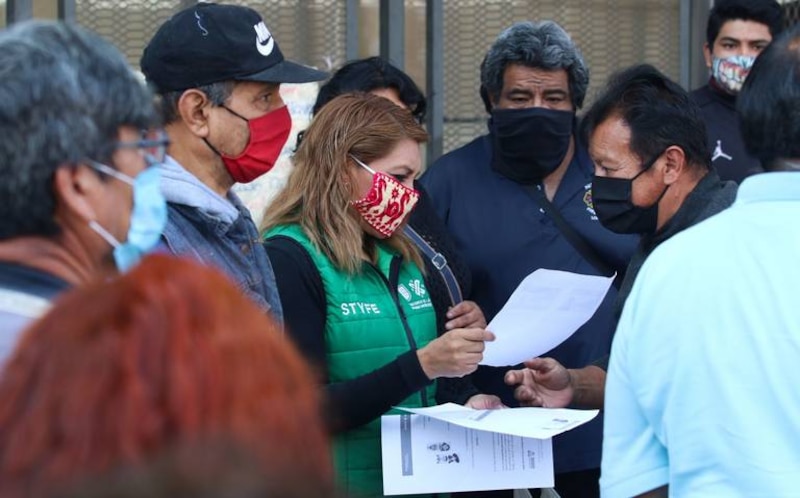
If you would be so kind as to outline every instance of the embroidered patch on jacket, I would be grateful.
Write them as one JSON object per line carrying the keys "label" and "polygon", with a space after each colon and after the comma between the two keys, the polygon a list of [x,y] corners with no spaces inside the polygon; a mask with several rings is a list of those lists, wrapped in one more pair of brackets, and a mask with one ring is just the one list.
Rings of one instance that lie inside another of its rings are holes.
{"label": "embroidered patch on jacket", "polygon": [[591,183],[584,185],[586,191],[583,197],[583,201],[586,206],[586,211],[590,214],[590,218],[595,221],[598,219],[595,212],[593,204],[592,197]]}

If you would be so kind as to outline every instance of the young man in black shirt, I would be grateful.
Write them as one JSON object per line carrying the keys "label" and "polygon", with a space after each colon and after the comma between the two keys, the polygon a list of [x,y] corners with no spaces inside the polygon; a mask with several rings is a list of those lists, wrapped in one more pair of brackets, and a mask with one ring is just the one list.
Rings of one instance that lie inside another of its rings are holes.
{"label": "young man in black shirt", "polygon": [[764,170],[756,158],[747,153],[741,138],[738,119],[735,108],[737,95],[755,59],[782,29],[782,10],[775,0],[719,0],[710,12],[707,28],[707,40],[703,47],[706,64],[710,72],[709,82],[691,93],[692,100],[700,107],[702,118],[706,125],[709,150],[712,155],[712,164],[723,180],[732,180],[739,183],[746,177]]}

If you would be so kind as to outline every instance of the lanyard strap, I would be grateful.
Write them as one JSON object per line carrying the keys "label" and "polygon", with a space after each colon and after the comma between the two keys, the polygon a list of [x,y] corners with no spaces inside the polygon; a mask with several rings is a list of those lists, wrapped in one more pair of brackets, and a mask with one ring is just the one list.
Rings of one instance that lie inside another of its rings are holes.
{"label": "lanyard strap", "polygon": [[403,231],[431,262],[446,286],[451,302],[454,306],[463,301],[463,296],[459,285],[443,254],[437,251],[425,241],[423,237],[410,226],[406,225]]}

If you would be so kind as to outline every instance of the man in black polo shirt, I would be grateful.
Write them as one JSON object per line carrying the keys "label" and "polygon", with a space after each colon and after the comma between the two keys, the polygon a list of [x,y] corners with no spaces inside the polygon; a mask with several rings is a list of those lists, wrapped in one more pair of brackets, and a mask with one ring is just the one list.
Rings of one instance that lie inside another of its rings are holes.
{"label": "man in black polo shirt", "polygon": [[760,162],[746,151],[741,137],[738,119],[735,108],[737,95],[755,59],[760,53],[782,29],[782,10],[775,0],[722,0],[716,2],[710,13],[707,25],[707,40],[703,47],[706,64],[711,74],[707,84],[691,93],[691,97],[700,108],[702,118],[706,125],[708,145],[713,165],[723,180],[732,180],[739,183],[746,177],[763,171]]}
{"label": "man in black polo shirt", "polygon": [[[481,93],[489,116],[489,133],[440,158],[421,179],[437,210],[469,265],[473,276],[472,297],[490,321],[525,277],[540,268],[597,274],[624,270],[638,237],[613,233],[599,224],[592,201],[592,163],[585,146],[575,133],[576,113],[583,103],[589,79],[588,70],[575,44],[561,26],[551,21],[515,24],[501,33],[490,48],[481,67]],[[592,422],[554,438],[555,488],[563,498],[599,496],[598,478],[601,447],[602,416]],[[581,366],[609,352],[613,330],[612,308],[616,292],[613,288],[595,315],[570,338],[549,353],[566,365]],[[482,367],[472,377],[481,391],[501,396],[508,406],[516,405],[512,391],[503,382],[504,368]],[[593,251],[602,264],[595,264],[589,256],[574,246],[547,210],[551,206]]]}
{"label": "man in black polo shirt", "polygon": [[158,186],[157,170],[146,166],[154,161],[167,143],[140,131],[150,129],[156,120],[151,95],[130,68],[120,52],[95,34],[64,23],[34,21],[22,23],[0,32],[0,226],[0,365],[9,354],[24,326],[47,310],[50,301],[63,290],[98,276],[111,275],[130,266],[157,242],[167,214]]}

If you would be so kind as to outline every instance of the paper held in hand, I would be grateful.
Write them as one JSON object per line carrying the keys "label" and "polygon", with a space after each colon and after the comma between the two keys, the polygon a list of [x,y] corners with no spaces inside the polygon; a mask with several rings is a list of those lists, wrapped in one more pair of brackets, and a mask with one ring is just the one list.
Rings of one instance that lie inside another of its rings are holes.
{"label": "paper held in hand", "polygon": [[412,413],[383,416],[381,434],[384,494],[389,495],[551,487],[554,481],[552,450],[552,437],[592,420],[599,412],[566,409],[520,408],[493,410],[475,410],[451,403],[428,408],[412,409],[399,408]]}
{"label": "paper held in hand", "polygon": [[495,341],[486,343],[482,365],[497,366],[515,365],[548,352],[563,342],[592,317],[603,301],[615,277],[592,276],[547,269],[537,269],[522,281],[503,307],[486,328],[496,335]]}

